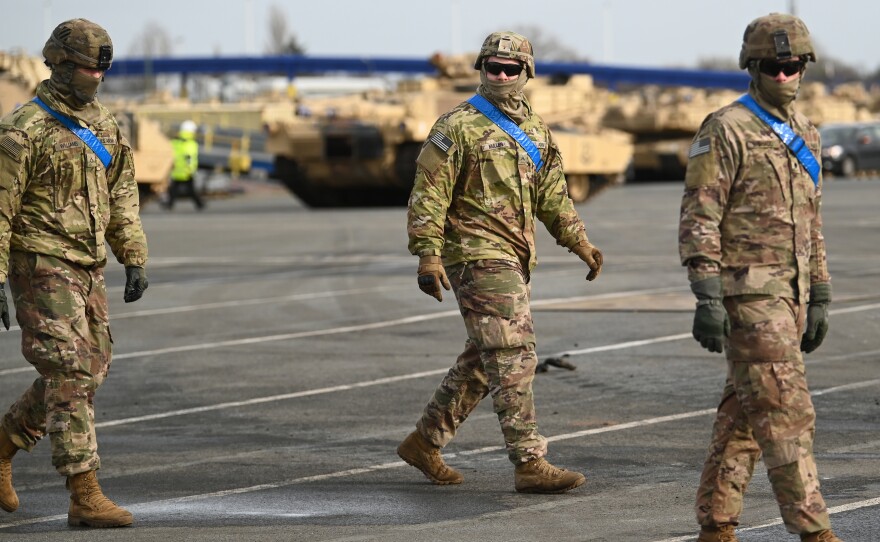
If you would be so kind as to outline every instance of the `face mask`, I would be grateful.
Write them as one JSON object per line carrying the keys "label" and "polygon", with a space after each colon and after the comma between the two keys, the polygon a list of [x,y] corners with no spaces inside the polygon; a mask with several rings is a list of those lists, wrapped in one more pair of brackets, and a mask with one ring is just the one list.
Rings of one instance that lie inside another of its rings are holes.
{"label": "face mask", "polygon": [[76,70],[76,66],[70,62],[66,62],[52,67],[50,82],[53,88],[59,92],[66,103],[75,109],[79,109],[91,103],[95,99],[98,88],[103,78],[95,78]]}
{"label": "face mask", "polygon": [[763,98],[772,105],[781,109],[785,109],[794,101],[797,96],[803,75],[785,83],[778,82],[772,77],[763,74],[755,67],[750,67],[749,72],[755,85]]}
{"label": "face mask", "polygon": [[480,70],[480,77],[483,88],[491,95],[489,96],[499,101],[503,101],[507,100],[521,92],[528,80],[524,70],[517,79],[504,82],[498,81],[492,81],[488,79],[485,68]]}
{"label": "face mask", "polygon": [[795,100],[800,86],[800,78],[784,83],[780,83],[774,80],[764,77],[762,84],[762,90],[769,102],[777,107],[783,108]]}
{"label": "face mask", "polygon": [[84,104],[89,104],[95,99],[99,85],[102,81],[103,77],[95,78],[78,70],[74,70],[70,85],[72,91],[77,100]]}

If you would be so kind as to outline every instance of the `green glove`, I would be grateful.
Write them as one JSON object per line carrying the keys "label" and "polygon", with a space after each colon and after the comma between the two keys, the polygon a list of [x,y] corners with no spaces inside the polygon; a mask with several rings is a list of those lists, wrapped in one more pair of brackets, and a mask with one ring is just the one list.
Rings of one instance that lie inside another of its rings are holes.
{"label": "green glove", "polygon": [[420,256],[418,270],[418,287],[425,293],[433,297],[442,302],[442,292],[440,288],[441,283],[446,290],[450,290],[450,284],[446,275],[440,256],[432,255]]}
{"label": "green glove", "polygon": [[800,350],[807,353],[814,352],[822,343],[827,333],[829,325],[828,312],[828,305],[831,300],[831,284],[827,282],[811,284],[809,304],[807,308],[807,320],[804,335],[803,333]]}
{"label": "green glove", "polygon": [[730,323],[728,315],[723,305],[721,291],[721,277],[712,277],[691,283],[692,291],[698,299],[695,312],[692,332],[695,339],[705,348],[711,352],[723,353],[724,339],[730,334]]}
{"label": "green glove", "polygon": [[148,285],[144,267],[132,266],[126,266],[126,282],[124,290],[124,301],[127,303],[135,301],[141,298]]}
{"label": "green glove", "polygon": [[584,239],[570,249],[574,253],[583,261],[587,264],[590,269],[589,273],[586,277],[586,281],[592,281],[600,274],[603,263],[603,256],[599,249]]}
{"label": "green glove", "polygon": [[10,318],[6,296],[4,287],[4,283],[0,282],[0,319],[5,327],[6,331],[10,329]]}

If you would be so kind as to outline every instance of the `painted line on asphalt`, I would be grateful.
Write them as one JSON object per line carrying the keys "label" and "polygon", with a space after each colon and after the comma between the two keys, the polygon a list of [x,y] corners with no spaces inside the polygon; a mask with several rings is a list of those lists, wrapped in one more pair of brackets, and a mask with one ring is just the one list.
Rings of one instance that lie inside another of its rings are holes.
{"label": "painted line on asphalt", "polygon": [[[338,392],[425,377],[448,373],[448,368],[406,374],[349,384],[262,397],[246,400],[222,403],[128,418],[97,423],[95,427],[107,427],[199,413],[253,405],[303,397]],[[650,338],[646,340],[633,341],[579,350],[578,354],[583,354],[631,348],[633,347],[654,344]],[[666,342],[669,337],[658,337],[656,342]]]}
{"label": "painted line on asphalt", "polygon": [[[880,497],[845,504],[829,508],[827,510],[829,515],[833,515],[869,507],[880,505]],[[783,524],[782,519],[777,519],[749,527],[737,528],[736,533],[741,533],[749,531],[753,531]],[[654,541],[655,542],[687,542],[696,540],[697,534],[680,537],[670,538]]]}
{"label": "painted line on asphalt", "polygon": [[[459,310],[455,309],[395,319],[355,325],[324,329],[253,337],[241,339],[194,344],[118,354],[113,355],[114,360],[153,356],[256,344],[271,342],[366,331],[416,323],[459,315]],[[564,302],[574,302],[590,300],[602,300],[639,295],[684,290],[681,286],[616,292],[604,294],[547,299],[534,301],[531,305],[537,307]],[[0,370],[0,376],[33,371],[32,367],[27,366],[13,369]]]}
{"label": "painted line on asphalt", "polygon": [[231,307],[240,307],[244,306],[317,299],[340,296],[356,295],[361,294],[395,290],[399,287],[384,287],[362,288],[309,293],[266,298],[235,300],[183,306],[127,312],[113,315],[111,320],[138,317],[172,314]]}
{"label": "painted line on asphalt", "polygon": [[[248,338],[187,345],[119,354],[113,356],[114,360],[161,355],[247,345],[304,338],[366,331],[416,323],[453,316],[460,313],[457,309],[371,323],[318,330],[262,336]],[[538,307],[563,302],[574,302],[590,300],[599,300],[684,290],[680,287],[661,288],[610,293],[605,294],[537,300],[532,302],[532,306]],[[685,339],[692,336],[688,333],[685,333],[623,343],[627,346],[613,345],[600,348],[611,350]],[[219,308],[220,302],[203,305],[186,307],[124,313],[113,318],[124,318],[134,316],[154,315],[192,310],[198,310],[209,305]],[[830,315],[847,314],[879,309],[880,303],[873,304],[830,310]],[[550,356],[576,355],[606,351],[594,347],[580,350],[568,350],[555,353]],[[26,366],[10,369],[0,370],[0,376],[34,371],[32,367]],[[247,304],[247,302],[230,302],[222,302],[222,307]],[[348,290],[341,292],[362,293],[357,290]],[[314,294],[322,298],[325,294]],[[20,329],[16,326],[9,330]]]}
{"label": "painted line on asphalt", "polygon": [[[254,398],[246,400],[226,402],[140,416],[97,423],[95,427],[110,427],[200,413],[255,405],[317,395],[346,391],[442,374],[449,370],[445,368],[436,370],[405,374],[349,384]],[[552,356],[558,356],[562,354],[579,355],[632,348],[689,338],[691,334],[679,334],[635,341],[631,341],[557,353]],[[456,310],[408,318],[425,319],[435,318],[441,315],[457,314]],[[302,332],[299,336],[306,336],[310,333],[317,335],[340,329],[335,327],[335,330],[320,330],[313,332]],[[393,325],[388,322],[378,322],[366,326]],[[255,339],[245,339],[241,341],[259,341]],[[362,327],[360,326],[348,326],[349,329]],[[548,300],[545,302],[555,302],[555,300]],[[31,370],[30,366],[23,369]],[[399,319],[393,322],[409,319]]]}
{"label": "painted line on asphalt", "polygon": [[[408,466],[402,461],[393,461],[360,468],[350,469],[317,475],[290,479],[272,483],[267,483],[154,501],[150,501],[126,506],[135,512],[139,506],[149,506],[164,505],[231,496],[276,489],[313,482],[342,478]],[[711,408],[640,420],[548,437],[548,441],[555,442],[574,439],[585,436],[631,429],[713,414],[717,409]],[[66,515],[56,515],[21,520],[0,525],[0,529],[61,520],[65,519]],[[843,385],[822,390],[816,394],[824,394],[880,384],[880,379]],[[505,446],[491,446],[457,453],[444,454],[446,458],[503,451]],[[880,499],[874,499],[828,509],[845,511],[876,504]],[[692,539],[693,536],[666,540],[659,542],[669,542]]]}

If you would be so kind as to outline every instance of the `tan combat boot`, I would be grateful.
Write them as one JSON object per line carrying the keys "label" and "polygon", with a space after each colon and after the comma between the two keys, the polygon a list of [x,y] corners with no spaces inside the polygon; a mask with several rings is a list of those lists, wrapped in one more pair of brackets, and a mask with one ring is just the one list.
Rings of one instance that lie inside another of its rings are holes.
{"label": "tan combat boot", "polygon": [[19,500],[12,484],[12,475],[11,462],[12,458],[19,449],[10,439],[4,430],[0,429],[0,507],[7,512],[13,512],[19,507]]}
{"label": "tan combat boot", "polygon": [[109,527],[119,527],[131,525],[134,521],[131,513],[112,502],[103,494],[97,480],[95,470],[69,476],[67,480],[67,486],[71,493],[68,517],[68,525],[72,526]]}
{"label": "tan combat boot", "polygon": [[703,526],[696,542],[739,542],[735,535],[735,529],[734,525],[728,524],[716,526]]}
{"label": "tan combat boot", "polygon": [[414,431],[404,439],[397,449],[397,453],[406,463],[417,468],[434,484],[441,485],[460,484],[463,480],[462,474],[446,465],[440,453],[440,448],[425,440],[418,431]]}
{"label": "tan combat boot", "polygon": [[582,474],[555,467],[543,458],[539,458],[528,462],[519,464],[515,468],[515,488],[517,492],[526,493],[562,493],[575,488],[585,483],[586,479]]}
{"label": "tan combat boot", "polygon": [[813,533],[801,534],[800,537],[802,542],[843,542],[829,529]]}

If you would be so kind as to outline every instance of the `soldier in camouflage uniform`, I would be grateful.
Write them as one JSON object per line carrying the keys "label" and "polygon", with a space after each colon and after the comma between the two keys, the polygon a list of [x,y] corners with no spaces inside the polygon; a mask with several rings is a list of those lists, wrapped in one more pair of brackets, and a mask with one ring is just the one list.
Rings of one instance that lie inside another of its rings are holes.
{"label": "soldier in camouflage uniform", "polygon": [[[12,485],[11,459],[19,449],[30,451],[47,433],[52,447],[52,462],[58,472],[66,477],[70,493],[69,524],[103,527],[131,525],[133,515],[104,497],[94,472],[101,466],[96,444],[93,396],[108,374],[111,358],[111,340],[103,268],[107,259],[105,241],[126,271],[125,302],[138,300],[148,285],[144,269],[147,258],[147,243],[141,224],[131,148],[110,112],[96,100],[97,89],[112,60],[112,42],[104,29],[88,20],[76,19],[57,25],[42,51],[52,75],[37,88],[37,101],[27,103],[0,120],[0,317],[9,330],[9,312],[3,284],[8,278],[22,335],[22,353],[40,375],[3,417],[0,427],[0,507],[11,513],[20,504]],[[86,144],[91,133],[110,155],[104,156],[100,145]],[[73,132],[74,128],[86,128],[82,139]],[[53,113],[72,123],[69,129]]]}
{"label": "soldier in camouflage uniform", "polygon": [[534,333],[530,308],[530,274],[536,263],[535,238],[536,217],[546,226],[559,244],[578,254],[591,268],[587,279],[592,280],[601,272],[602,254],[588,242],[584,226],[569,199],[559,151],[545,122],[532,109],[521,89],[535,74],[532,46],[526,38],[511,32],[495,32],[485,39],[475,65],[482,83],[477,92],[521,128],[521,135],[532,141],[543,165],[540,169],[520,143],[467,101],[437,119],[417,159],[417,171],[408,209],[409,250],[419,257],[418,285],[424,292],[442,302],[441,287],[454,290],[468,335],[465,348],[425,408],[416,430],[399,445],[398,454],[408,463],[418,468],[435,484],[460,484],[462,475],[446,465],[438,451],[452,440],[458,427],[485,396],[491,393],[510,460],[515,464],[515,489],[520,492],[561,493],[585,483],[584,475],[554,467],[544,459],[547,440],[538,432],[531,385],[537,364]]}
{"label": "soldier in camouflage uniform", "polygon": [[[680,255],[697,299],[693,336],[712,353],[726,351],[728,371],[697,496],[696,510],[701,542],[736,541],[734,530],[742,510],[744,492],[762,455],[786,528],[806,541],[838,542],[830,527],[829,517],[820,490],[812,449],[816,416],[806,381],[802,352],[813,352],[821,343],[828,329],[827,307],[832,297],[821,225],[821,170],[813,177],[772,128],[738,101],[713,113],[704,121],[691,146],[681,210],[679,238]],[[748,93],[758,105],[800,136],[815,157],[821,149],[818,130],[793,107],[806,63],[816,58],[806,25],[793,15],[772,14],[752,21],[745,31],[739,65],[752,76]]]}

